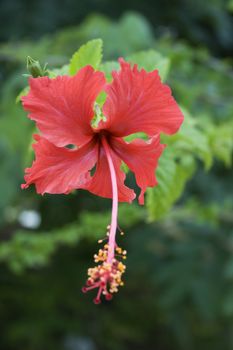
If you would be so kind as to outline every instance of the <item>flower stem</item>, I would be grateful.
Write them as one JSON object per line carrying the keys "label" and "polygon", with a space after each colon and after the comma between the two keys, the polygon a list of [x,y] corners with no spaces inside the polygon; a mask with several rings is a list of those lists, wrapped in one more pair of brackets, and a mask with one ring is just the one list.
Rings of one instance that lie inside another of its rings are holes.
{"label": "flower stem", "polygon": [[115,239],[117,227],[118,204],[118,194],[117,181],[116,174],[111,154],[111,151],[108,143],[105,137],[102,137],[102,144],[105,151],[109,167],[111,179],[112,187],[112,199],[113,197],[112,206],[112,214],[110,227],[109,238],[109,247],[108,252],[107,263],[111,263],[114,258],[115,246]]}

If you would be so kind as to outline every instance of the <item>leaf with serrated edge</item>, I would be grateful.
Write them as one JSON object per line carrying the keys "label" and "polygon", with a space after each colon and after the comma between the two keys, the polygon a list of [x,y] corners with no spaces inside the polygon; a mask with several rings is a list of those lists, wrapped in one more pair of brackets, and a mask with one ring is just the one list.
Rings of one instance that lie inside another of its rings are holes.
{"label": "leaf with serrated edge", "polygon": [[77,52],[75,52],[71,59],[69,69],[70,76],[76,74],[78,70],[87,65],[91,65],[94,69],[98,68],[101,62],[102,58],[102,51],[103,43],[101,39],[96,39],[89,41],[87,44],[83,45],[79,48]]}

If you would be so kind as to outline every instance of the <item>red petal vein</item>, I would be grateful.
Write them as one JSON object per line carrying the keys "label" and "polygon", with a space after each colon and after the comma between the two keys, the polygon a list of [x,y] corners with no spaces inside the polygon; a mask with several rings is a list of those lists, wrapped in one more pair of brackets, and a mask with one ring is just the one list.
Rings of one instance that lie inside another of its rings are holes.
{"label": "red petal vein", "polygon": [[[109,166],[106,156],[105,152],[102,146],[101,146],[99,151],[99,155],[96,170],[91,180],[82,187],[83,188],[99,196],[107,198],[112,198],[112,186],[110,173]],[[124,183],[126,176],[124,172],[120,170],[121,161],[113,151],[110,151],[115,170],[117,178],[118,194],[118,198],[120,202],[132,202],[135,197],[135,194],[133,190],[124,185]]]}
{"label": "red petal vein", "polygon": [[163,132],[169,134],[175,133],[179,128],[183,120],[183,116],[178,105],[172,96],[170,88],[161,82],[159,75],[157,70],[149,73],[143,69],[139,71],[136,64],[132,69],[129,64],[120,58],[121,70],[118,72],[113,72],[113,82],[107,85],[105,89],[107,93],[107,99],[103,107],[103,112],[107,119],[107,122],[100,122],[99,129],[108,129],[114,136],[123,137],[138,132],[144,132],[151,136],[158,133]]}
{"label": "red petal vein", "polygon": [[34,136],[37,141],[33,146],[35,152],[36,158],[32,165],[33,167],[25,169],[25,178],[26,184],[22,184],[22,188],[27,188],[30,184],[34,183],[36,187],[37,193],[44,194],[44,193],[57,194],[65,193],[66,194],[75,189],[82,188],[83,184],[90,179],[89,171],[93,168],[97,161],[98,149],[98,143],[93,139],[77,150],[71,150],[64,148],[57,147],[44,138],[37,135]]}
{"label": "red petal vein", "polygon": [[90,123],[94,115],[93,106],[95,100],[105,85],[105,78],[103,72],[95,72],[91,66],[86,66],[80,70],[74,77],[63,76],[59,76],[53,79],[48,77],[34,78],[29,78],[30,90],[27,96],[22,97],[23,106],[26,111],[30,112],[29,118],[36,121],[38,127],[44,137],[57,146],[65,146],[69,144],[73,144],[79,146],[89,141],[93,133]]}

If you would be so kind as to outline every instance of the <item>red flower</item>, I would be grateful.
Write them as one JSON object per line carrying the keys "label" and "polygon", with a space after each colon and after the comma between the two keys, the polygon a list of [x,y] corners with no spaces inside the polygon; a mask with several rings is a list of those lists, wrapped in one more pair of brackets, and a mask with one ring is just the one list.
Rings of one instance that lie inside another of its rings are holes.
{"label": "red flower", "polygon": [[[120,166],[123,160],[135,175],[136,181],[141,190],[138,203],[144,204],[144,193],[147,187],[152,187],[156,185],[155,170],[164,145],[160,144],[160,131],[171,135],[178,130],[183,120],[182,114],[167,85],[162,84],[157,71],[148,73],[143,69],[139,71],[135,64],[131,69],[130,64],[120,59],[121,68],[119,72],[113,72],[113,80],[111,84],[106,83],[104,73],[95,70],[90,66],[83,67],[74,77],[62,76],[52,79],[47,77],[33,78],[29,79],[30,89],[28,95],[22,98],[23,106],[29,113],[29,118],[35,121],[42,135],[34,135],[36,142],[33,146],[36,158],[31,167],[26,169],[24,189],[34,182],[38,193],[68,193],[75,189],[85,189],[97,195],[113,199],[112,219],[109,234],[109,242],[95,259],[103,264],[89,270],[89,277],[85,291],[94,288],[100,288],[95,302],[99,302],[102,292],[108,300],[113,292],[117,291],[117,286],[122,284],[121,276],[124,271],[124,265],[115,258],[115,253],[125,256],[115,242],[115,238],[117,227],[117,215],[118,201],[125,202],[132,202],[135,197],[135,192],[124,185],[125,175]],[[125,141],[124,137],[137,132],[145,132],[149,137],[148,141],[136,139],[130,143]],[[103,89],[108,94],[101,113],[98,106],[94,108],[95,100]],[[95,112],[102,117],[95,128],[92,123]],[[96,166],[93,176],[90,171]],[[73,150],[65,146],[74,145]]]}

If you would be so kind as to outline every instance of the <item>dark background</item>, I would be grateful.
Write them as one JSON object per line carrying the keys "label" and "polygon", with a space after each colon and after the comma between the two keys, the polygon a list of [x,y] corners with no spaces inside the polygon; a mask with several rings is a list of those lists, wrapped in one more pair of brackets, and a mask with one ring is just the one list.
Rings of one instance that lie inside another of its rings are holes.
{"label": "dark background", "polygon": [[143,1],[137,0],[116,1],[106,0],[91,0],[81,1],[69,0],[65,1],[59,0],[43,0],[37,1],[15,0],[3,1],[0,2],[0,20],[1,26],[0,41],[15,40],[22,38],[31,38],[36,39],[44,34],[53,32],[60,28],[79,24],[85,17],[91,13],[102,13],[114,19],[118,19],[125,11],[136,11],[144,15],[149,21],[153,28],[154,34],[166,31],[171,31],[173,35],[186,39],[195,45],[205,45],[211,49],[216,55],[226,56],[232,54],[233,46],[233,40],[232,33],[233,29],[232,16],[230,12],[232,5],[231,1],[217,0],[204,1],[198,0],[175,0],[171,1],[167,0],[147,0]]}

